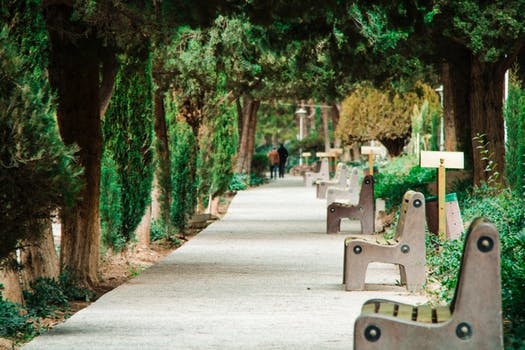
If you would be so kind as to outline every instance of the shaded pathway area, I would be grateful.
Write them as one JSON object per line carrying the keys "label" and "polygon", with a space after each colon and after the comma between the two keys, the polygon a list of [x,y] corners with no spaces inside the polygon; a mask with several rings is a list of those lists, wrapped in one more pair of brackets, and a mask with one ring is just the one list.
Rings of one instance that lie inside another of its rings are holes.
{"label": "shaded pathway area", "polygon": [[87,349],[285,349],[352,349],[353,324],[363,302],[374,297],[390,298],[412,303],[424,301],[422,296],[408,294],[404,288],[381,284],[399,281],[397,269],[390,265],[376,264],[369,267],[367,292],[345,292],[342,284],[343,242],[345,237],[358,230],[358,223],[345,222],[342,227],[345,233],[326,235],[326,202],[315,198],[315,188],[304,188],[302,178],[289,176],[263,186],[238,193],[231,203],[227,214],[223,219],[212,224],[184,245],[137,277],[106,294],[94,303],[74,315],[67,321],[23,347],[24,350]]}

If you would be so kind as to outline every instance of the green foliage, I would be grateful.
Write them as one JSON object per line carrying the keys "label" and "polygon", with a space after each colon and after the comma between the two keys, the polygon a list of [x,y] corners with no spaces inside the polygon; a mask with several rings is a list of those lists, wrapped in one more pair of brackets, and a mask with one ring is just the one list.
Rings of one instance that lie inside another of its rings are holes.
{"label": "green foliage", "polygon": [[[237,130],[236,115],[233,109],[221,104],[218,109],[219,113],[213,120],[213,125],[212,138],[213,136],[212,147],[213,151],[210,156],[212,160],[212,178],[210,192],[213,197],[220,195],[227,191],[228,187],[233,175],[233,158],[236,153],[237,147]],[[208,152],[207,148],[205,151]]]}
{"label": "green foliage", "polygon": [[436,173],[435,169],[421,168],[418,164],[418,158],[414,156],[408,156],[406,157],[399,157],[394,159],[383,167],[379,169],[379,173],[374,176],[375,181],[374,188],[374,194],[375,198],[384,198],[386,202],[386,209],[389,211],[400,204],[406,191],[411,190],[422,192],[424,195],[428,195],[427,184],[435,181]]}
{"label": "green foliage", "polygon": [[[126,59],[124,68],[118,73],[115,85],[115,91],[103,122],[104,146],[105,144],[104,157],[112,159],[102,160],[109,178],[101,181],[101,193],[109,196],[101,198],[101,211],[106,210],[101,217],[103,222],[101,227],[109,230],[103,233],[104,242],[114,249],[119,250],[134,238],[134,233],[150,201],[150,196],[153,174],[152,163],[153,159],[152,144],[153,118],[151,67],[151,60],[146,46],[137,60]],[[121,213],[113,212],[117,208]],[[115,170],[108,169],[113,165]]]}
{"label": "green foliage", "polygon": [[249,186],[249,182],[248,175],[246,174],[239,173],[235,173],[232,178],[229,184],[229,191],[235,192],[236,191],[246,190]]}
{"label": "green foliage", "polygon": [[190,126],[184,121],[180,120],[173,123],[170,128],[172,138],[170,151],[172,158],[171,170],[173,191],[172,189],[172,204],[170,214],[172,224],[181,231],[185,230],[189,219],[195,210],[197,202],[196,160],[197,150],[197,142]]}
{"label": "green foliage", "polygon": [[122,226],[122,222],[121,193],[122,189],[116,169],[115,163],[111,156],[110,152],[104,150],[101,162],[101,185],[100,208],[102,242],[107,247],[111,247],[118,251],[124,248],[126,242],[120,234],[120,229]]}
{"label": "green foliage", "polygon": [[262,154],[258,153],[260,154],[255,154],[252,159],[251,173],[259,177],[265,177],[265,173],[268,171],[269,167],[268,162],[268,158],[266,154]]}
{"label": "green foliage", "polygon": [[165,228],[165,224],[161,220],[157,219],[153,220],[152,219],[150,230],[150,240],[154,242],[157,241],[167,238],[167,233]]}
{"label": "green foliage", "polygon": [[255,186],[259,186],[263,184],[268,183],[268,178],[264,175],[260,175],[253,173],[251,173],[250,176],[250,186],[255,187]]}
{"label": "green foliage", "polygon": [[525,101],[525,91],[521,89],[517,82],[512,82],[509,86],[509,93],[505,108],[505,115],[507,135],[506,154],[506,163],[505,174],[511,188],[518,193],[525,193]]}
{"label": "green foliage", "polygon": [[[359,87],[342,101],[341,112],[341,118],[337,127],[336,134],[348,143],[376,140],[383,142],[387,148],[391,141],[398,139],[407,139],[412,131],[412,117],[415,106],[419,108],[426,102],[432,111],[438,108],[439,104],[436,93],[428,86],[424,84],[418,84],[415,90],[403,93],[397,92],[392,89],[387,91],[368,87]],[[426,120],[420,122],[422,130],[423,124],[428,125],[430,121]],[[394,156],[400,155],[389,148],[389,153]],[[425,115],[430,116],[431,112]]]}
{"label": "green foliage", "polygon": [[80,281],[78,277],[73,270],[68,267],[63,267],[59,276],[58,282],[62,292],[67,298],[69,300],[73,300],[88,301],[93,300],[96,296],[93,292],[86,288],[80,286]]}
{"label": "green foliage", "polygon": [[0,338],[14,338],[23,335],[31,336],[34,332],[34,327],[30,321],[30,317],[21,306],[2,298],[2,292],[3,287],[0,283]]}
{"label": "green foliage", "polygon": [[62,290],[58,281],[54,279],[43,277],[39,277],[30,283],[31,290],[24,291],[24,300],[26,301],[26,305],[32,315],[39,317],[47,317],[52,315],[57,309],[64,308],[69,306],[68,300]]}
{"label": "green foliage", "polygon": [[58,310],[68,309],[70,300],[76,300],[89,301],[95,297],[94,293],[85,288],[79,287],[79,281],[70,268],[65,268],[59,276],[58,280],[53,278],[43,277],[38,277],[33,281],[30,282],[30,290],[24,290],[23,293],[27,311],[29,315],[37,317],[50,317]]}
{"label": "green foliage", "polygon": [[[505,319],[511,322],[509,329],[505,336],[506,343],[515,342],[519,343],[525,340],[522,332],[522,326],[525,322],[525,291],[523,287],[525,283],[525,225],[525,206],[521,194],[514,193],[508,189],[498,190],[484,186],[473,190],[460,205],[462,209],[463,220],[468,223],[472,221],[475,217],[482,216],[493,222],[497,227],[501,240],[501,268],[503,315]],[[430,255],[427,260],[430,272],[430,279],[441,282],[441,288],[436,292],[441,299],[450,300],[457,281],[456,281],[462,250],[464,237],[458,241],[444,242],[438,252],[435,244],[429,248]]]}
{"label": "green foliage", "polygon": [[42,230],[43,219],[50,218],[53,211],[72,205],[80,188],[78,177],[80,170],[73,160],[75,147],[65,147],[60,138],[55,117],[56,113],[51,92],[45,71],[45,52],[47,37],[38,1],[3,3],[0,12],[0,88],[0,209],[0,224],[2,228],[0,235],[0,261],[12,252],[21,240],[37,238]]}

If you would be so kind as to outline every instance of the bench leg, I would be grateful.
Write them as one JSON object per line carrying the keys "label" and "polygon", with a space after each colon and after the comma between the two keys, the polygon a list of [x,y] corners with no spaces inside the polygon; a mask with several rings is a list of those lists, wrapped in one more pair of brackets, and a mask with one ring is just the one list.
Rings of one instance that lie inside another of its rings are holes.
{"label": "bench leg", "polygon": [[332,207],[333,206],[328,206],[327,211],[327,233],[336,233],[340,232],[341,217],[340,216],[337,209]]}
{"label": "bench leg", "polygon": [[422,287],[424,283],[426,278],[425,273],[425,268],[424,264],[420,266],[418,265],[399,265],[401,283],[406,285],[409,292],[415,292],[419,291]]}
{"label": "bench leg", "polygon": [[343,279],[345,284],[345,291],[360,290],[365,290],[365,282],[366,272],[368,265],[368,260],[363,256],[359,256],[362,252],[362,247],[357,244],[350,244],[345,249],[345,260],[344,275]]}
{"label": "bench leg", "polygon": [[371,210],[365,210],[362,213],[360,220],[361,224],[361,233],[364,234],[373,234],[375,231],[375,214],[373,209]]}

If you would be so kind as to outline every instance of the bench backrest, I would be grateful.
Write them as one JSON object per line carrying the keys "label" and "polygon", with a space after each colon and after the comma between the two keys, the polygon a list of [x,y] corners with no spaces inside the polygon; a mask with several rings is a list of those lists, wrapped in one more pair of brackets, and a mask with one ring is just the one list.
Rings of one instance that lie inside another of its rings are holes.
{"label": "bench backrest", "polygon": [[370,175],[366,175],[363,180],[359,196],[359,206],[365,208],[365,207],[369,209],[374,210],[375,205],[374,200],[374,178]]}
{"label": "bench backrest", "polygon": [[492,313],[496,317],[501,317],[501,283],[500,260],[500,242],[499,235],[494,225],[483,218],[476,218],[467,230],[455,294],[452,302],[450,306],[453,313],[458,312],[464,315],[471,315],[475,319],[479,313]]}
{"label": "bench backrest", "polygon": [[321,162],[318,174],[319,174],[320,178],[328,180],[329,178],[329,163],[327,158],[323,158],[321,161]]}
{"label": "bench backrest", "polygon": [[346,185],[348,177],[348,167],[346,164],[342,163],[338,163],[336,170],[336,174],[334,176],[334,181],[341,185]]}
{"label": "bench backrest", "polygon": [[398,239],[402,236],[408,236],[416,234],[424,234],[425,224],[426,221],[425,216],[425,204],[424,197],[422,193],[409,190],[404,194],[400,211],[399,219],[396,230],[395,239]]}
{"label": "bench backrest", "polygon": [[350,190],[359,188],[359,173],[358,169],[354,167],[351,172],[349,176],[348,185]]}

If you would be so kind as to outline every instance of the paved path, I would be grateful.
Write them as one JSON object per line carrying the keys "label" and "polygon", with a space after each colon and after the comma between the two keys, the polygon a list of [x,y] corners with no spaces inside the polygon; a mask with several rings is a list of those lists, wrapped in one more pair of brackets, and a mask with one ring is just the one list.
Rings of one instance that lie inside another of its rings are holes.
{"label": "paved path", "polygon": [[23,350],[88,349],[106,350],[119,349],[244,349],[352,349],[353,324],[364,301],[374,297],[385,297],[413,303],[423,301],[421,295],[409,295],[403,288],[383,285],[400,279],[397,270],[390,265],[376,264],[369,267],[367,292],[344,292],[342,283],[343,241],[347,234],[358,229],[358,223],[348,221],[342,226],[346,233],[331,235],[325,233],[325,201],[315,199],[315,188],[304,188],[299,177],[285,177],[270,184],[238,193],[229,207],[228,214],[220,221],[215,222],[180,248],[135,278],[106,294],[98,300],[46,334],[40,336],[25,346]]}

